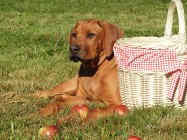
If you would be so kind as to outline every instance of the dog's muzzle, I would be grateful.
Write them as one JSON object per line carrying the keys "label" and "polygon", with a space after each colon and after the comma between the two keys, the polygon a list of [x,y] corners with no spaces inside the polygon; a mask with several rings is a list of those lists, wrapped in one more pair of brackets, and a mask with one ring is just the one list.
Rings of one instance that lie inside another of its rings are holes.
{"label": "dog's muzzle", "polygon": [[70,60],[73,60],[71,61],[77,62],[81,60],[79,56],[78,55],[81,48],[79,45],[71,45],[70,48]]}

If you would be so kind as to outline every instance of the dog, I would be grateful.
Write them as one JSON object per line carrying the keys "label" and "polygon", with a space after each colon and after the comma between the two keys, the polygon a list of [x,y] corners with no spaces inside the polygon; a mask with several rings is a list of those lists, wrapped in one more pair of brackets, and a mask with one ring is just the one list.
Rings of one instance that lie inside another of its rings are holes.
{"label": "dog", "polygon": [[52,89],[47,91],[41,91],[34,94],[35,96],[47,98],[48,97],[53,98],[54,101],[50,103],[40,110],[39,109],[39,113],[44,117],[57,113],[62,107],[67,106],[71,106],[77,104],[88,104],[91,102],[95,102],[99,101],[105,104],[105,107],[101,108],[96,108],[90,111],[87,116],[85,120],[90,120],[94,119],[111,114],[116,106],[121,104],[118,79],[117,66],[115,62],[115,57],[113,51],[113,46],[117,39],[121,38],[123,35],[123,30],[117,26],[112,24],[105,21],[97,20],[85,20],[83,21],[78,21],[74,28],[72,30],[69,37],[69,44],[70,60],[77,62],[81,62],[80,68],[78,74],[72,79],[63,83]]}

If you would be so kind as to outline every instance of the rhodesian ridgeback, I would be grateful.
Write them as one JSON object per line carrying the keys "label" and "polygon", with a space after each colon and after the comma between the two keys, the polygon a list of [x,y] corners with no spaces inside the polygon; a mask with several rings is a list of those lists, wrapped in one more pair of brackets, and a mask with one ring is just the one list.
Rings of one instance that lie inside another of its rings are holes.
{"label": "rhodesian ridgeback", "polygon": [[36,96],[41,97],[50,97],[54,99],[54,100],[38,112],[43,116],[48,116],[56,113],[64,106],[69,105],[67,106],[78,104],[86,104],[97,101],[104,103],[106,107],[100,108],[96,108],[90,111],[87,116],[85,120],[95,119],[100,116],[104,116],[108,115],[112,113],[114,108],[121,103],[119,91],[118,75],[117,68],[115,61],[115,57],[113,51],[113,46],[117,39],[121,38],[123,34],[123,30],[117,26],[104,21],[96,20],[86,20],[84,21],[79,21],[72,30],[70,34],[69,41],[70,60],[76,62],[80,61],[81,63],[79,71],[77,75],[72,79],[63,83],[56,87],[50,90],[46,91],[42,91],[35,93]]}

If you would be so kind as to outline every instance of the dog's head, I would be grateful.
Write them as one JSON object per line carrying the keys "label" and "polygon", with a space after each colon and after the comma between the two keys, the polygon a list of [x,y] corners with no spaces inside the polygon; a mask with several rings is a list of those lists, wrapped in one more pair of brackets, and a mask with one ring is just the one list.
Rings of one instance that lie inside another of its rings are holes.
{"label": "dog's head", "polygon": [[72,30],[70,34],[69,42],[70,52],[70,59],[75,62],[81,61],[81,63],[94,61],[94,60],[99,58],[102,51],[104,53],[106,57],[110,57],[113,51],[113,46],[117,39],[121,38],[123,34],[123,30],[116,26],[107,22],[98,20],[87,20],[85,21],[79,21]]}

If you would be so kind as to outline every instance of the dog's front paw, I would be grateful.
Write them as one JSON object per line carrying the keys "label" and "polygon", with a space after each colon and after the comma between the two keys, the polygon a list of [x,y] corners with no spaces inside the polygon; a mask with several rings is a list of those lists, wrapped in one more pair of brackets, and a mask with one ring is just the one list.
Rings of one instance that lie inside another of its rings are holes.
{"label": "dog's front paw", "polygon": [[83,120],[83,124],[85,124],[91,121],[96,120],[102,116],[102,112],[100,108],[96,108],[92,110],[87,114],[87,117]]}
{"label": "dog's front paw", "polygon": [[44,107],[45,108],[40,109],[38,113],[39,113],[40,116],[45,117],[52,115],[53,115],[59,112],[59,108],[58,104],[54,102],[55,103],[51,103]]}

